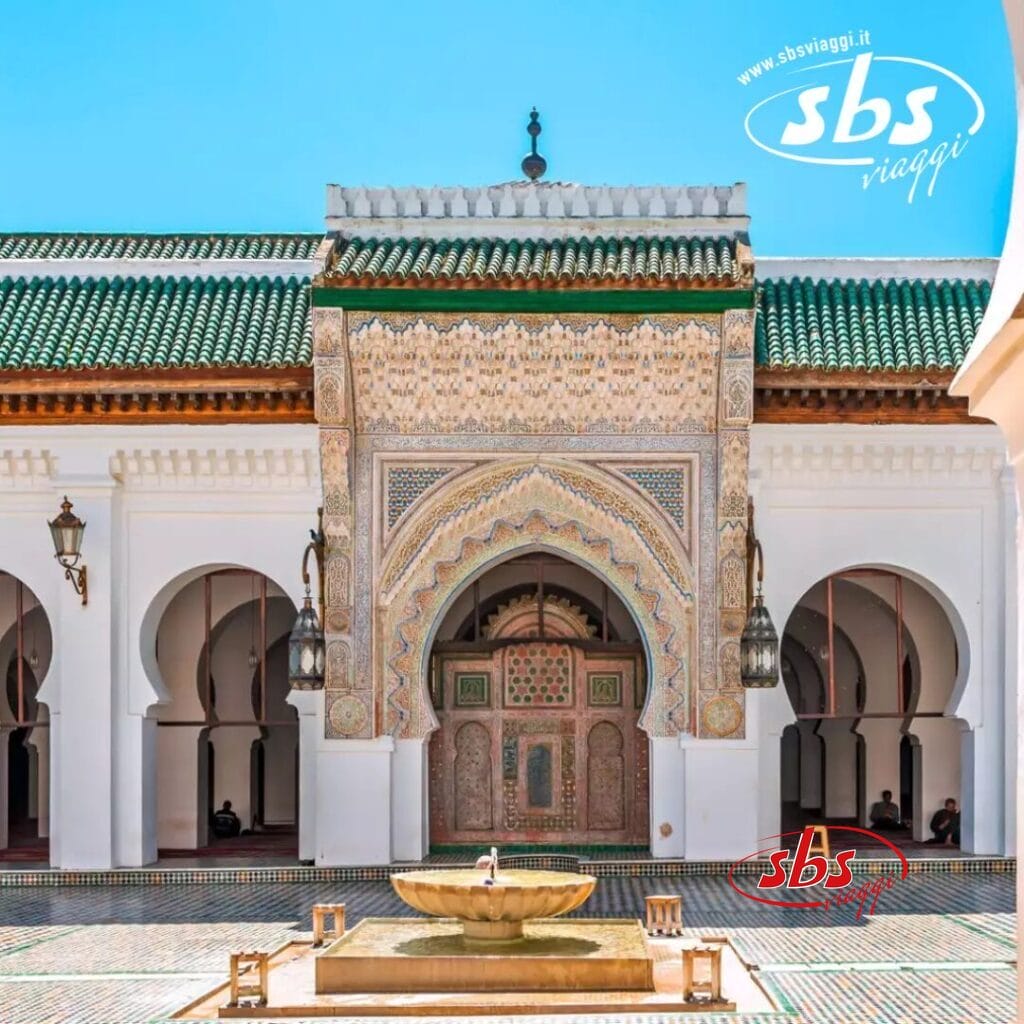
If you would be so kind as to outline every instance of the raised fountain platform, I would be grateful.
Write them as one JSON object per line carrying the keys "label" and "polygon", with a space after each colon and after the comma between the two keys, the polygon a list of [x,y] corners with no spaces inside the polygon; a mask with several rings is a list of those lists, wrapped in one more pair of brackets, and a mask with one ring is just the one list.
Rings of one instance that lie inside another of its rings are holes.
{"label": "raised fountain platform", "polygon": [[463,933],[462,923],[456,919],[366,918],[316,958],[316,993],[507,992],[562,992],[653,991],[653,960],[639,921],[623,919],[581,920],[532,919],[521,925],[521,937],[508,941],[476,940]]}

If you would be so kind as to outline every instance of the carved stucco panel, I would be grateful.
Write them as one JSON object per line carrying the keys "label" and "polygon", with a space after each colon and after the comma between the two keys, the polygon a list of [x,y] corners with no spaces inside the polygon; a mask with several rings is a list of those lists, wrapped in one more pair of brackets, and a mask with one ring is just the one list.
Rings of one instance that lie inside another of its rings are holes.
{"label": "carved stucco panel", "polygon": [[686,434],[714,432],[717,419],[720,318],[716,315],[693,314],[650,317],[619,315],[489,315],[368,313],[350,312],[348,322],[351,368],[358,400],[356,427],[361,433],[466,434]]}
{"label": "carved stucco panel", "polygon": [[697,658],[694,643],[695,584],[691,568],[670,528],[658,520],[639,493],[631,494],[607,473],[566,461],[502,464],[469,474],[443,491],[402,529],[382,570],[379,615],[383,648],[382,678],[385,730],[399,737],[424,736],[436,726],[422,679],[431,632],[448,601],[483,567],[528,548],[549,549],[588,566],[609,583],[631,611],[650,650],[653,686],[642,724],[653,735],[670,735],[691,729],[691,674]]}

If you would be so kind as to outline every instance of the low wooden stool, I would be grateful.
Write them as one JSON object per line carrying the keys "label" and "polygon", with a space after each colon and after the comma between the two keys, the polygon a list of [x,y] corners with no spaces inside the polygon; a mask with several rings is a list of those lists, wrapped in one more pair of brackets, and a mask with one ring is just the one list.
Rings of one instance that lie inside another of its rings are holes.
{"label": "low wooden stool", "polygon": [[830,848],[826,825],[814,825],[812,828],[814,835],[808,850],[808,854],[814,854],[819,853],[823,855],[825,859],[831,861]]}
{"label": "low wooden stool", "polygon": [[[315,904],[312,909],[313,937],[313,945],[319,946],[328,938],[339,938],[345,933],[345,903],[337,904]],[[333,918],[332,929],[327,929],[325,919],[329,916]]]}
{"label": "low wooden stool", "polygon": [[[716,1003],[721,1001],[721,947],[700,945],[682,950],[682,999],[687,1002],[696,1002],[696,995],[706,996],[709,1002]],[[708,967],[708,979],[703,981],[694,981],[695,969],[699,965]]]}
{"label": "low wooden stool", "polygon": [[[266,1006],[268,997],[269,954],[264,952],[244,952],[231,954],[230,959],[230,1006],[237,1007],[241,999],[254,1000],[255,1005]],[[250,980],[243,981],[243,976],[254,970],[258,971],[256,983]]]}
{"label": "low wooden stool", "polygon": [[648,934],[677,935],[681,934],[683,929],[681,905],[682,897],[678,895],[651,895],[645,897],[646,911],[646,929]]}

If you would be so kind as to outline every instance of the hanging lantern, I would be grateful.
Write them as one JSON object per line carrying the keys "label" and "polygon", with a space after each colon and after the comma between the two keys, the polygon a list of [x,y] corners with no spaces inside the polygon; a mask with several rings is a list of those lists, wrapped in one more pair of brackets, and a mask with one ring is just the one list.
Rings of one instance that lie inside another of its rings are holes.
{"label": "hanging lantern", "polygon": [[251,668],[255,669],[260,663],[260,658],[254,646],[250,648],[248,656],[248,663]]}
{"label": "hanging lantern", "polygon": [[755,555],[757,560],[757,592],[750,604],[747,620],[740,639],[740,672],[741,684],[746,688],[768,688],[777,686],[779,670],[779,638],[767,609],[764,605],[761,589],[763,580],[763,554],[760,543],[753,535],[752,505],[749,513],[748,550],[748,596],[753,587],[749,574]]}
{"label": "hanging lantern", "polygon": [[758,592],[750,609],[740,643],[740,669],[742,686],[749,688],[764,688],[777,686],[778,680],[779,639],[770,616],[764,605],[762,595]]}
{"label": "hanging lantern", "polygon": [[324,683],[325,661],[325,642],[324,635],[307,586],[304,602],[289,638],[289,681],[292,688],[306,690],[323,688]]}

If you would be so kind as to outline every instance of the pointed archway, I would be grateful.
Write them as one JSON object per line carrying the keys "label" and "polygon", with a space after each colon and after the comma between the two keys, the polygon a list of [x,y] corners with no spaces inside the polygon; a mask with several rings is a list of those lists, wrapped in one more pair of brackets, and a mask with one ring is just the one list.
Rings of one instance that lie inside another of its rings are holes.
{"label": "pointed archway", "polygon": [[649,841],[649,739],[637,724],[646,696],[646,661],[638,627],[626,608],[604,583],[583,567],[546,552],[533,552],[503,561],[463,588],[441,623],[433,645],[429,672],[431,703],[440,725],[430,738],[429,804],[431,845],[435,849],[461,845],[611,845],[647,849]]}

